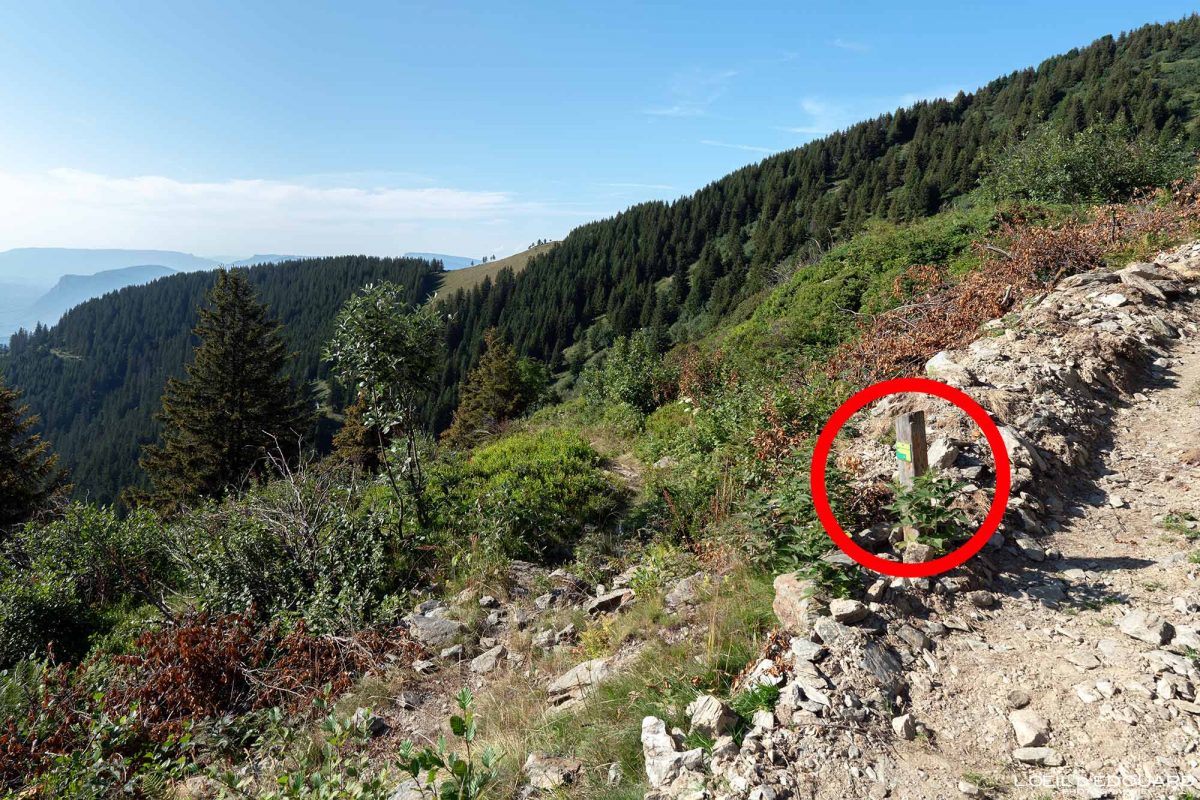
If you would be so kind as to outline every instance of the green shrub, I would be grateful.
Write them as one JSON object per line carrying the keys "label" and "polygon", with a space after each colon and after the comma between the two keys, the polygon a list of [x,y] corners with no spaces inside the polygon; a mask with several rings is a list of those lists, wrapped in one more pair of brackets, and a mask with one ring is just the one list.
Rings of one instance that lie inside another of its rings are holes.
{"label": "green shrub", "polygon": [[668,468],[651,472],[647,475],[644,507],[656,507],[661,518],[658,527],[684,537],[697,537],[705,524],[721,518],[740,504],[744,492],[770,479],[777,453],[766,452],[756,436],[765,430],[780,434],[780,446],[785,448],[818,429],[847,394],[844,384],[815,375],[796,386],[780,378],[773,369],[759,368],[755,374],[730,366],[726,368],[729,379],[714,380],[709,390],[698,396],[685,398],[663,407],[646,418],[646,435],[639,441],[636,452],[643,461],[651,464],[668,457]]}
{"label": "green shrub", "polygon": [[[792,571],[816,582],[823,592],[834,597],[850,597],[861,582],[861,570],[856,567],[848,567],[822,560],[835,547],[817,518],[810,490],[807,470],[808,454],[796,454],[790,471],[775,486],[752,497],[747,516],[750,527],[768,540],[771,546],[764,558],[764,566],[773,571]],[[853,493],[851,485],[837,469],[829,467],[826,484],[831,508],[844,529],[853,530],[853,523],[848,512]]]}
{"label": "green shrub", "polygon": [[436,527],[447,533],[460,548],[473,543],[513,557],[554,558],[565,554],[587,526],[602,524],[617,508],[618,490],[611,478],[601,469],[599,456],[583,438],[572,432],[553,430],[518,433],[473,451],[469,458],[450,458],[433,468],[431,481]]}
{"label": "green shrub", "polygon": [[596,403],[614,402],[626,404],[642,412],[653,410],[668,384],[672,382],[671,370],[663,361],[650,333],[640,329],[629,337],[617,337],[599,366],[591,365],[586,368],[581,378],[585,397]]}
{"label": "green shrub", "polygon": [[437,306],[428,302],[413,310],[401,286],[386,281],[363,286],[360,292],[346,300],[334,323],[334,331],[324,354],[338,376],[346,385],[352,385],[363,404],[362,425],[376,432],[383,449],[379,456],[382,470],[392,488],[401,520],[405,517],[410,497],[420,524],[427,522],[424,497],[425,483],[423,439],[427,436],[421,417],[421,405],[437,385],[437,377],[441,369],[445,320]]}
{"label": "green shrub", "polygon": [[174,570],[158,520],[148,511],[135,512],[123,521],[110,509],[74,503],[59,519],[44,525],[29,524],[17,531],[4,547],[0,563],[0,664],[7,664],[39,651],[53,641],[57,655],[70,658],[84,654],[91,636],[107,627],[104,610],[115,605],[146,604],[165,610],[165,597],[174,581]]}
{"label": "green shrub", "polygon": [[57,654],[69,658],[81,655],[86,649],[87,640],[96,622],[91,610],[80,600],[71,582],[59,576],[42,576],[5,574],[0,587],[0,664],[11,664],[24,657],[40,655],[52,642]]}
{"label": "green shrub", "polygon": [[633,560],[638,563],[628,584],[641,598],[661,592],[672,582],[695,571],[698,565],[694,557],[677,546],[661,542],[653,542],[634,555]]}
{"label": "green shrub", "polygon": [[[218,765],[210,768],[208,773],[217,782],[222,800],[253,797],[263,800],[383,800],[409,792],[431,800],[484,800],[497,782],[499,754],[487,747],[478,756],[474,753],[477,724],[474,714],[474,699],[469,689],[462,689],[455,698],[461,713],[450,717],[451,734],[464,746],[462,755],[450,750],[443,737],[435,748],[416,749],[411,742],[402,742],[395,764],[381,764],[370,755],[367,713],[344,718],[328,714],[321,722],[318,737],[310,740],[303,728],[284,719],[274,708],[265,721],[265,729],[253,744],[259,763],[271,765],[266,774]],[[405,787],[398,793],[397,784]]]}
{"label": "green shrub", "polygon": [[486,748],[480,753],[477,762],[473,750],[477,732],[477,723],[474,712],[474,698],[469,688],[463,688],[456,696],[456,702],[462,714],[450,717],[451,734],[463,744],[464,752],[462,757],[449,749],[444,738],[440,739],[436,748],[427,747],[417,751],[409,740],[402,744],[396,766],[417,781],[422,795],[439,800],[481,800],[489,795],[492,788],[499,780],[498,764],[500,756],[494,749]]}
{"label": "green shrub", "polygon": [[889,508],[898,518],[897,530],[912,529],[917,533],[916,541],[929,545],[939,552],[944,552],[950,540],[964,537],[968,532],[966,514],[960,509],[955,508],[950,504],[964,484],[956,482],[952,479],[940,477],[936,470],[931,470],[914,479],[912,486],[893,485],[894,499]]}
{"label": "green shrub", "polygon": [[369,736],[365,714],[344,719],[328,714],[320,723],[318,741],[307,741],[306,732],[294,724],[290,724],[273,708],[264,729],[254,744],[261,761],[274,766],[270,789],[264,777],[251,772],[229,770],[222,765],[209,768],[209,774],[218,784],[222,800],[230,800],[253,797],[263,800],[385,800],[394,793],[394,779],[387,769],[374,766],[368,751]]}
{"label": "green shrub", "polygon": [[639,445],[645,458],[653,460],[669,453],[673,443],[682,439],[686,434],[686,430],[693,425],[696,408],[692,403],[684,401],[670,402],[660,407],[646,417],[644,425],[645,438]]}
{"label": "green shrub", "polygon": [[1187,176],[1193,167],[1194,159],[1179,143],[1163,145],[1155,139],[1134,138],[1130,129],[1117,123],[1095,124],[1075,134],[1067,134],[1049,124],[1033,129],[1026,137],[1010,146],[996,157],[982,183],[985,193],[996,199],[1020,199],[1054,203],[1094,203],[1123,201],[1140,189],[1163,186]]}
{"label": "green shrub", "polygon": [[189,586],[205,608],[220,613],[238,613],[252,607],[265,616],[284,614],[303,617],[314,632],[358,629],[378,619],[387,595],[397,585],[397,534],[382,510],[362,505],[363,484],[343,482],[346,476],[319,468],[257,489],[238,500],[206,506],[180,519],[171,529],[172,550]]}

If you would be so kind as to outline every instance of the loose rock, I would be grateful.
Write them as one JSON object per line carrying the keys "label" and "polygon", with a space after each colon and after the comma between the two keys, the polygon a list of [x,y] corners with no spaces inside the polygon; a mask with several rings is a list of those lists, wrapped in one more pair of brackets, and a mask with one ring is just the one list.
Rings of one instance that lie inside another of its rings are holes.
{"label": "loose rock", "polygon": [[552,790],[576,784],[583,767],[581,760],[572,758],[556,757],[543,753],[531,753],[524,764],[523,771],[530,785],[541,790]]}
{"label": "loose rock", "polygon": [[835,599],[830,602],[829,611],[834,620],[841,623],[852,624],[865,619],[869,613],[867,607],[859,601],[850,599]]}
{"label": "loose rock", "polygon": [[477,674],[487,674],[497,669],[501,661],[507,655],[507,650],[503,644],[499,644],[481,654],[472,660],[470,666],[471,672]]}
{"label": "loose rock", "polygon": [[1062,756],[1052,748],[1046,747],[1023,747],[1013,751],[1012,755],[1013,759],[1021,763],[1037,766],[1051,767],[1060,766],[1064,763]]}
{"label": "loose rock", "polygon": [[1024,748],[1042,745],[1049,739],[1049,724],[1046,720],[1031,709],[1025,708],[1014,711],[1008,716],[1014,731],[1014,735],[1018,745]]}
{"label": "loose rock", "polygon": [[913,740],[916,735],[916,728],[911,716],[912,715],[907,714],[895,717],[891,721],[893,730],[898,737],[907,740]]}
{"label": "loose rock", "polygon": [[702,695],[689,704],[685,712],[690,717],[692,730],[700,733],[711,740],[732,733],[738,719],[737,714],[723,701],[711,695]]}
{"label": "loose rock", "polygon": [[1139,610],[1135,610],[1125,615],[1118,623],[1119,629],[1125,634],[1130,637],[1159,647],[1169,642],[1173,635],[1173,630],[1170,624],[1156,614]]}

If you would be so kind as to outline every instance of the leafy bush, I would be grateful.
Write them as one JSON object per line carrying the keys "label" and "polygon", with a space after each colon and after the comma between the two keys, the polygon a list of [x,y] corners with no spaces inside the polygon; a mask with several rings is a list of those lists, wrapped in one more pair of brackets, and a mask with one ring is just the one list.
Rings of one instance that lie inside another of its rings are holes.
{"label": "leafy bush", "polygon": [[463,744],[463,755],[451,751],[443,737],[434,748],[415,749],[411,741],[402,743],[395,764],[381,764],[370,755],[369,714],[356,714],[346,719],[331,714],[323,717],[316,740],[310,742],[304,730],[274,712],[253,747],[258,761],[272,766],[264,776],[256,771],[237,772],[219,765],[208,770],[220,786],[222,800],[253,797],[262,800],[380,800],[413,794],[433,800],[484,800],[499,779],[497,753],[488,747],[476,758],[473,752],[477,729],[472,692],[465,688],[455,697],[461,712],[449,718],[452,734]]}
{"label": "leafy bush", "polygon": [[637,565],[628,584],[638,595],[643,597],[658,593],[665,589],[668,584],[693,572],[698,566],[694,558],[676,546],[661,542],[653,542],[633,555]]}
{"label": "leafy bush", "polygon": [[967,521],[965,512],[950,505],[963,485],[950,478],[942,478],[934,469],[915,478],[911,487],[898,484],[893,487],[894,499],[889,508],[898,518],[897,531],[915,530],[915,541],[930,545],[939,552],[944,551],[949,540],[961,537],[966,533]]}
{"label": "leafy bush", "polygon": [[0,677],[0,789],[40,783],[46,797],[160,796],[149,789],[195,763],[195,747],[203,740],[208,755],[240,751],[247,735],[235,731],[244,714],[259,725],[286,712],[305,718],[324,698],[347,691],[356,680],[390,659],[409,663],[420,650],[401,629],[371,630],[348,636],[315,636],[301,624],[286,632],[281,624],[263,625],[243,615],[216,616],[196,614],[177,618],[176,624],[145,632],[127,656],[93,656],[77,666],[26,661]]}
{"label": "leafy bush", "polygon": [[165,595],[175,575],[159,524],[151,512],[139,511],[122,520],[111,510],[75,503],[56,521],[43,525],[30,524],[18,530],[5,545],[0,562],[0,664],[7,664],[40,651],[52,641],[59,656],[77,657],[87,650],[89,636],[105,628],[104,608],[130,598],[166,611]]}
{"label": "leafy bush", "polygon": [[[860,586],[861,570],[856,567],[848,567],[822,560],[835,547],[817,518],[808,483],[806,455],[798,454],[791,463],[793,468],[772,490],[760,492],[752,498],[748,515],[751,526],[767,538],[772,547],[764,557],[765,566],[774,571],[790,570],[817,583],[826,594],[835,597],[848,597]],[[831,466],[827,472],[827,487],[830,506],[843,528],[852,529],[853,517],[850,509],[854,495],[852,487],[840,472]]]}
{"label": "leafy bush", "polygon": [[618,488],[600,467],[600,457],[579,434],[554,429],[513,435],[476,450],[469,458],[450,458],[434,468],[432,477],[435,523],[461,548],[475,543],[513,557],[553,558],[564,555],[587,526],[602,524],[617,508]]}
{"label": "leafy bush", "polygon": [[0,675],[0,693],[3,697],[4,715],[0,723],[0,787],[23,797],[46,798],[152,797],[160,795],[168,781],[184,775],[188,767],[181,755],[190,745],[190,736],[170,736],[158,743],[147,743],[141,735],[142,727],[137,713],[111,713],[103,707],[104,688],[112,673],[111,664],[94,660],[79,668],[30,660]]}
{"label": "leafy bush", "polygon": [[650,334],[641,329],[628,337],[617,337],[599,366],[589,366],[581,377],[585,397],[594,402],[621,402],[643,412],[653,411],[661,398],[664,388],[672,382],[672,376],[663,361]]}
{"label": "leafy bush", "polygon": [[303,618],[314,631],[355,630],[378,619],[388,593],[396,584],[395,564],[396,536],[381,510],[359,507],[364,486],[328,468],[318,468],[304,472],[287,474],[286,478],[251,492],[239,501],[204,507],[182,518],[171,530],[172,551],[189,586],[205,608],[221,613],[236,613],[251,608],[268,617],[285,614]]}
{"label": "leafy bush", "polygon": [[648,504],[661,502],[661,527],[680,536],[695,538],[707,524],[719,521],[737,508],[746,490],[762,484],[779,472],[798,447],[808,440],[848,392],[842,383],[816,375],[807,375],[799,382],[788,381],[777,369],[738,365],[726,358],[718,376],[705,380],[703,391],[693,390],[680,400],[660,408],[646,418],[646,433],[635,451],[645,461],[653,464],[666,457],[665,469],[649,473],[646,482]]}
{"label": "leafy bush", "polygon": [[414,310],[405,297],[404,287],[387,282],[367,285],[346,301],[334,324],[334,331],[325,353],[339,379],[353,386],[363,403],[362,426],[375,432],[381,449],[381,466],[393,490],[403,520],[405,499],[412,497],[419,522],[425,522],[423,451],[421,439],[425,434],[420,405],[436,387],[444,344],[444,319],[436,306],[428,302]]}
{"label": "leafy bush", "polygon": [[280,719],[258,743],[259,752],[276,752],[275,762],[284,764],[275,776],[275,787],[268,789],[258,786],[252,775],[240,775],[232,771],[217,769],[211,770],[220,785],[222,799],[254,797],[265,800],[387,800],[393,792],[387,771],[373,767],[367,748],[369,737],[365,717],[343,719],[330,715],[321,722],[321,741],[312,747],[301,746],[299,733],[295,727],[282,724]]}
{"label": "leafy bush", "polygon": [[1187,175],[1193,167],[1193,159],[1179,143],[1164,145],[1155,139],[1133,137],[1128,128],[1116,123],[1095,124],[1070,136],[1049,124],[1034,129],[1023,139],[1013,144],[995,158],[982,183],[986,194],[998,200],[1019,199],[1056,203],[1094,203],[1123,201],[1141,189],[1164,186]]}

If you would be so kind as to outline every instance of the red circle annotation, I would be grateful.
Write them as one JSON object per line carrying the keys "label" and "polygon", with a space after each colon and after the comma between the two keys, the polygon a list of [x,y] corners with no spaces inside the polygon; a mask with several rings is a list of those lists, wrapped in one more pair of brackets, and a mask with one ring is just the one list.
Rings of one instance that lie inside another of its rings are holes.
{"label": "red circle annotation", "polygon": [[[858,564],[876,572],[896,577],[914,578],[934,576],[959,566],[980,551],[1000,525],[1006,510],[1011,488],[1010,459],[1000,431],[986,410],[964,392],[941,382],[923,378],[899,378],[876,383],[856,393],[837,409],[822,429],[814,448],[810,469],[810,488],[817,515],[826,532],[837,546]],[[992,451],[995,466],[996,482],[992,503],[980,528],[959,548],[931,561],[910,564],[886,560],[869,552],[853,541],[841,528],[829,504],[826,482],[826,467],[833,443],[839,431],[852,416],[870,403],[889,395],[909,392],[932,395],[950,402],[965,412],[981,429]]]}

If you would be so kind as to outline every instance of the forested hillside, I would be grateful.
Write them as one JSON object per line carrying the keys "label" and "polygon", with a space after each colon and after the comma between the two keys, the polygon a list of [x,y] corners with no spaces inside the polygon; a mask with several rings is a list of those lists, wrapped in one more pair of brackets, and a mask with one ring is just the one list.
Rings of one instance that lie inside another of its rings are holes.
{"label": "forested hillside", "polygon": [[[153,421],[167,377],[181,375],[194,345],[191,334],[202,299],[215,280],[214,271],[174,275],[143,286],[126,288],[76,306],[56,326],[14,335],[8,354],[0,358],[0,370],[9,384],[20,388],[34,412],[41,416],[41,430],[71,472],[77,495],[101,502],[113,502],[125,486],[145,484],[137,462],[140,446],[157,438],[158,425]],[[352,256],[301,260],[254,267],[245,271],[262,299],[283,324],[289,348],[296,353],[290,376],[303,381],[324,380],[327,371],[320,356],[337,310],[349,295],[366,283],[388,280],[405,286],[411,298],[422,299],[435,289],[442,265],[422,260]]]}
{"label": "forested hillside", "polygon": [[456,320],[450,331],[451,359],[438,409],[442,422],[453,408],[459,379],[477,359],[483,330],[496,324],[520,352],[561,366],[564,353],[603,314],[617,336],[645,326],[674,327],[674,339],[688,339],[770,284],[779,262],[801,258],[847,236],[873,216],[899,221],[925,216],[975,188],[989,156],[1042,121],[1058,123],[1068,132],[1079,131],[1095,120],[1123,122],[1139,133],[1200,144],[1196,118],[1200,72],[1200,17],[1174,23],[1147,26],[1116,38],[1110,36],[996,80],[976,92],[899,109],[737,171],[674,203],[651,202],[575,230],[550,252],[532,260],[516,280],[498,275],[494,283],[450,299]]}
{"label": "forested hillside", "polygon": [[[576,373],[617,336],[648,327],[657,346],[695,339],[723,320],[750,315],[749,300],[871,219],[905,221],[925,217],[975,190],[992,156],[1046,121],[1072,134],[1099,120],[1160,142],[1200,143],[1197,113],[1200,102],[1200,17],[1104,39],[996,80],[976,92],[899,109],[737,171],[678,201],[640,204],[612,218],[580,227],[551,249],[532,258],[519,275],[505,269],[478,285],[446,295],[448,359],[429,414],[438,430],[448,425],[463,380],[481,354],[484,332],[494,325],[521,355],[543,359],[556,372]],[[139,446],[157,434],[151,419],[167,376],[180,374],[189,352],[196,305],[213,278],[207,274],[179,276],[89,302],[71,312],[54,328],[16,337],[0,369],[42,419],[42,429],[72,471],[78,494],[111,501],[123,486],[142,481],[135,462]],[[360,284],[389,277],[425,296],[437,286],[436,267],[416,260],[343,258],[302,261],[251,269],[252,279],[299,354],[294,376],[323,380],[319,351],[337,307]]]}

